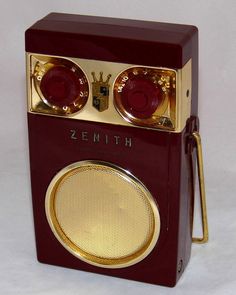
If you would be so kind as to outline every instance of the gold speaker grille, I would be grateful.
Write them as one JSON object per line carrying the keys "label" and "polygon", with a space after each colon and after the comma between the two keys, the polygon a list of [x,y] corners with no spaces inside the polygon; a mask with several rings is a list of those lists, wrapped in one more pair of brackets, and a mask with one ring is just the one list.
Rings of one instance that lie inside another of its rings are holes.
{"label": "gold speaker grille", "polygon": [[115,268],[128,266],[138,262],[148,255],[155,245],[159,235],[160,227],[160,219],[157,207],[151,195],[145,186],[134,177],[118,167],[107,163],[91,161],[83,161],[71,165],[65,168],[56,175],[48,188],[46,200],[46,210],[49,223],[55,235],[65,248],[77,257],[91,264],[103,267]]}

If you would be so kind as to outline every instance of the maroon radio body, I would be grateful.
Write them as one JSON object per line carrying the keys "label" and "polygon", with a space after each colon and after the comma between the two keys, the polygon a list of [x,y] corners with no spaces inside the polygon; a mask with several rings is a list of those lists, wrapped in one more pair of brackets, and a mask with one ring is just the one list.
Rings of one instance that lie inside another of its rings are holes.
{"label": "maroon radio body", "polygon": [[[39,21],[26,31],[26,52],[36,54],[72,57],[87,59],[167,68],[180,69],[191,59],[192,67],[191,115],[184,129],[180,132],[173,132],[98,122],[89,121],[63,117],[51,116],[28,112],[29,143],[34,220],[38,260],[41,262],[56,265],[107,275],[167,286],[174,286],[184,270],[190,258],[192,239],[193,193],[193,176],[187,140],[189,133],[198,128],[196,122],[198,94],[198,33],[196,28],[192,26],[85,16],[70,15],[53,13]],[[52,179],[60,170],[74,162],[82,161],[90,159],[107,162],[119,166],[135,175],[148,189],[158,204],[160,214],[161,226],[158,242],[148,256],[136,264],[124,268],[108,269],[88,264],[69,253],[56,239],[48,224],[45,211],[45,197],[48,186]],[[94,141],[94,134],[99,134],[99,141]]]}

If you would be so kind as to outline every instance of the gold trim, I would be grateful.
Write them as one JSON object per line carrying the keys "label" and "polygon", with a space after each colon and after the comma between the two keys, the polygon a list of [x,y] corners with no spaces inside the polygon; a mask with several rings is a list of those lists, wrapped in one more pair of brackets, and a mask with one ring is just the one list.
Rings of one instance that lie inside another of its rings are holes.
{"label": "gold trim", "polygon": [[208,226],[207,215],[206,199],[205,188],[204,176],[203,165],[203,158],[202,151],[201,138],[199,133],[194,131],[192,135],[194,139],[196,144],[197,156],[198,178],[199,182],[200,199],[201,207],[202,224],[203,236],[199,238],[200,237],[193,237],[192,240],[194,243],[198,243],[202,244],[207,242],[209,238]]}
{"label": "gold trim", "polygon": [[[171,132],[180,132],[185,128],[187,119],[189,118],[191,113],[192,70],[192,63],[190,59],[182,69],[173,69],[161,67],[153,67],[142,65],[137,65],[85,59],[56,56],[49,56],[40,54],[26,53],[27,65],[28,105],[28,111],[32,113],[50,116],[65,117],[69,119],[73,119],[82,120],[120,125],[138,128],[153,129]],[[105,76],[112,75],[110,79],[110,85],[109,101],[113,102],[113,91],[117,77],[123,72],[130,68],[134,68],[135,67],[143,67],[152,70],[167,72],[171,71],[176,73],[176,87],[175,94],[171,95],[168,106],[164,113],[157,119],[157,124],[154,126],[146,126],[136,125],[123,118],[116,109],[114,103],[109,103],[109,107],[102,112],[98,112],[96,108],[93,107],[92,86],[93,78],[91,74],[93,72],[98,73],[102,71]],[[44,63],[49,62],[52,58],[57,59],[62,59],[67,62],[71,62],[80,68],[81,68],[89,84],[89,94],[87,103],[80,111],[72,114],[59,114],[53,113],[49,107],[44,103],[42,101],[32,80],[32,75],[34,72],[35,66],[38,61],[42,61]],[[187,96],[187,91],[189,95]]]}
{"label": "gold trim", "polygon": [[[152,196],[146,187],[134,176],[129,172],[113,164],[105,162],[92,160],[90,161],[82,161],[74,163],[64,168],[54,177],[49,186],[46,193],[45,206],[46,214],[48,222],[54,234],[63,247],[76,257],[90,264],[105,268],[121,268],[130,266],[139,262],[145,258],[154,248],[158,240],[160,232],[160,217],[158,208]],[[57,219],[55,211],[55,196],[58,187],[62,180],[72,175],[77,169],[81,169],[88,166],[95,167],[99,167],[112,170],[123,179],[142,192],[145,196],[149,204],[152,211],[150,214],[152,215],[153,223],[153,227],[151,236],[147,243],[135,252],[133,254],[119,258],[104,258],[96,256],[86,252],[73,243],[62,229]]]}

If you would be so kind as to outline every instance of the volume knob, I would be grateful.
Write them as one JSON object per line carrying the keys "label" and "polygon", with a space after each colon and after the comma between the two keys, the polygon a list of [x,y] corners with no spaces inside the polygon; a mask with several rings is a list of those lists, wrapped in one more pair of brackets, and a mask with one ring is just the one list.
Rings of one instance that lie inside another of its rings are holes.
{"label": "volume knob", "polygon": [[62,107],[67,105],[73,103],[79,95],[81,89],[79,81],[77,75],[70,70],[70,69],[63,66],[55,66],[49,70],[43,77],[40,86],[42,93],[47,100],[50,104],[55,105]]}
{"label": "volume knob", "polygon": [[36,87],[39,94],[44,103],[50,107],[53,113],[55,112],[59,114],[68,114],[76,112],[80,110],[86,104],[88,97],[88,91],[89,89],[88,82],[84,73],[78,66],[71,62],[56,61],[55,63],[37,64],[35,71],[35,77]]}

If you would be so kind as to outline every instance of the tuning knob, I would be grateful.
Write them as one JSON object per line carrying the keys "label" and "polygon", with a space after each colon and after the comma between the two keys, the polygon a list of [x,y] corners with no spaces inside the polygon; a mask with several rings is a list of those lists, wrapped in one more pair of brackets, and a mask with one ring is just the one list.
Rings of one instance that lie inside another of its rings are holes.
{"label": "tuning knob", "polygon": [[155,85],[152,81],[145,77],[134,76],[129,78],[125,84],[121,93],[121,101],[125,110],[134,116],[141,119],[148,118],[154,113],[158,106],[160,99],[159,95],[160,93],[159,89]]}
{"label": "tuning knob", "polygon": [[160,74],[157,74],[155,70],[142,67],[137,67],[128,69],[120,74],[116,80],[114,86],[114,103],[116,108],[121,115],[127,120],[135,124],[142,125],[151,125],[155,124],[156,120],[156,116],[164,112],[167,107],[168,101],[160,86],[158,82],[160,78]]}

